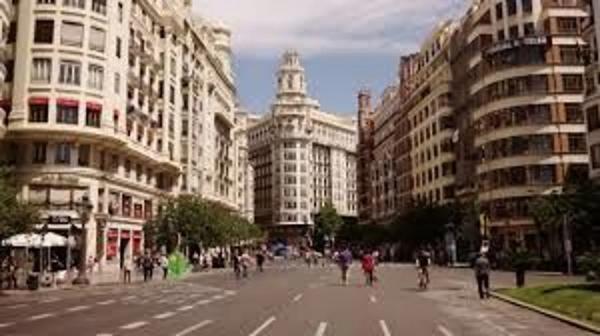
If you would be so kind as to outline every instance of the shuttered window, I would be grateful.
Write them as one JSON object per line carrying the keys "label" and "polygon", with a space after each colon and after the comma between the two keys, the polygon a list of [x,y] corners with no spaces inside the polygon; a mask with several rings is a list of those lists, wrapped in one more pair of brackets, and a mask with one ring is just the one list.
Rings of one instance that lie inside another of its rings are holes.
{"label": "shuttered window", "polygon": [[89,47],[91,50],[99,52],[104,53],[105,49],[106,41],[106,32],[103,30],[98,28],[92,27],[90,31],[89,43]]}
{"label": "shuttered window", "polygon": [[84,27],[82,24],[73,22],[66,22],[66,21],[62,23],[61,30],[61,44],[68,46],[79,47],[83,47],[83,41]]}

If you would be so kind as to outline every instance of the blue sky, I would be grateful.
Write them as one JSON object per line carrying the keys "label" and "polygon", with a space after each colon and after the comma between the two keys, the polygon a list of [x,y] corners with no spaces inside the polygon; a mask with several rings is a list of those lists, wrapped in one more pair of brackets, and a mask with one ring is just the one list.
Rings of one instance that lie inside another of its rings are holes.
{"label": "blue sky", "polygon": [[238,90],[241,104],[252,112],[261,114],[268,110],[275,93],[275,75],[282,53],[289,48],[300,52],[307,74],[310,95],[319,100],[324,111],[349,114],[354,114],[356,109],[356,92],[363,87],[370,88],[377,97],[387,85],[395,82],[399,56],[419,49],[419,44],[435,27],[438,22],[461,14],[468,0],[235,0],[194,0],[195,13],[224,22],[232,29],[234,38],[233,43]]}

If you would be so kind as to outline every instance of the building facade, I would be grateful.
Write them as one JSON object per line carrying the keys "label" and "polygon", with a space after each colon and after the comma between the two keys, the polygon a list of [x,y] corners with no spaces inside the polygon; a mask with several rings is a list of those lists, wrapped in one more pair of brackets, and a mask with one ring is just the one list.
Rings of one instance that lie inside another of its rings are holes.
{"label": "building facade", "polygon": [[357,126],[353,120],[322,112],[318,102],[308,96],[304,69],[301,64],[299,55],[294,52],[286,52],[277,75],[277,83],[278,91],[270,112],[258,120],[255,120],[249,130],[250,157],[255,171],[255,202],[256,222],[266,227],[273,236],[290,237],[298,237],[304,235],[314,224],[314,217],[326,203],[331,203],[342,216],[355,217],[357,212],[356,178],[356,166]]}
{"label": "building facade", "polygon": [[224,25],[191,16],[191,2],[187,0],[154,2],[129,0],[112,1],[100,0],[52,1],[20,1],[16,6],[7,41],[7,72],[16,76],[8,76],[2,91],[2,105],[8,113],[8,126],[1,153],[5,162],[14,167],[22,187],[22,198],[42,207],[44,223],[51,229],[67,236],[73,227],[82,227],[76,205],[87,195],[93,206],[91,218],[87,225],[87,256],[97,258],[103,268],[115,269],[142,252],[144,241],[142,226],[156,214],[161,197],[193,192],[237,211],[235,169],[235,90],[231,68],[230,32]]}
{"label": "building facade", "polygon": [[600,26],[598,23],[600,19],[600,4],[589,0],[587,10],[590,15],[584,24],[584,38],[587,44],[588,48],[585,54],[585,58],[586,70],[585,74],[586,78],[586,98],[584,106],[588,130],[588,142],[590,158],[590,176],[595,180],[600,179],[600,79],[598,75],[600,72],[600,53],[598,47],[600,44]]}
{"label": "building facade", "polygon": [[478,204],[485,219],[484,234],[490,234],[499,248],[506,247],[512,242],[520,241],[533,248],[536,243],[536,230],[528,208],[532,200],[553,192],[560,192],[570,173],[578,173],[587,169],[588,159],[582,108],[584,67],[580,55],[585,42],[582,38],[583,25],[587,16],[583,1],[511,0],[476,0],[459,21],[441,25],[425,42],[418,55],[405,58],[401,73],[401,106],[397,122],[407,118],[412,139],[404,150],[411,152],[412,162],[412,199],[433,202],[470,201]]}
{"label": "building facade", "polygon": [[[2,86],[8,74],[7,72],[7,68],[4,63],[6,60],[5,56],[9,32],[12,19],[14,13],[13,8],[12,1],[8,0],[0,0],[0,86]],[[7,119],[6,121],[7,113],[1,105],[0,107],[0,139],[4,137],[6,130]]]}

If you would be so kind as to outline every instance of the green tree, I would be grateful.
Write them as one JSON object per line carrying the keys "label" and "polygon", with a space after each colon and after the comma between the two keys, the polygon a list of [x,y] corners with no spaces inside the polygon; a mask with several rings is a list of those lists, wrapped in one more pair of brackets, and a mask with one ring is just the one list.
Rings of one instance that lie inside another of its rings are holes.
{"label": "green tree", "polygon": [[8,171],[2,170],[0,173],[0,240],[5,239],[15,234],[24,233],[32,231],[35,224],[39,223],[39,212],[38,208],[30,204],[23,202],[18,199],[18,189],[15,181],[11,179]]}
{"label": "green tree", "polygon": [[337,212],[334,206],[330,203],[326,203],[320,210],[315,219],[315,228],[313,238],[313,242],[316,248],[321,250],[324,246],[326,237],[330,238],[337,234],[344,222],[341,216]]}

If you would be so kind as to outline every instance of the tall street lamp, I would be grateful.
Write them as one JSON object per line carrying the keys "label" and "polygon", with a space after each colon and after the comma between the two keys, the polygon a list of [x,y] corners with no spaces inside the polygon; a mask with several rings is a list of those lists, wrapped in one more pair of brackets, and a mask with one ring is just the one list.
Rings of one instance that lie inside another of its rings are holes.
{"label": "tall street lamp", "polygon": [[87,238],[87,232],[86,225],[90,218],[93,207],[92,203],[90,201],[88,196],[84,195],[81,200],[81,201],[76,204],[76,208],[81,220],[82,225],[81,234],[80,251],[80,255],[78,269],[78,273],[77,277],[73,281],[73,285],[89,285],[90,281],[86,275],[86,266]]}

